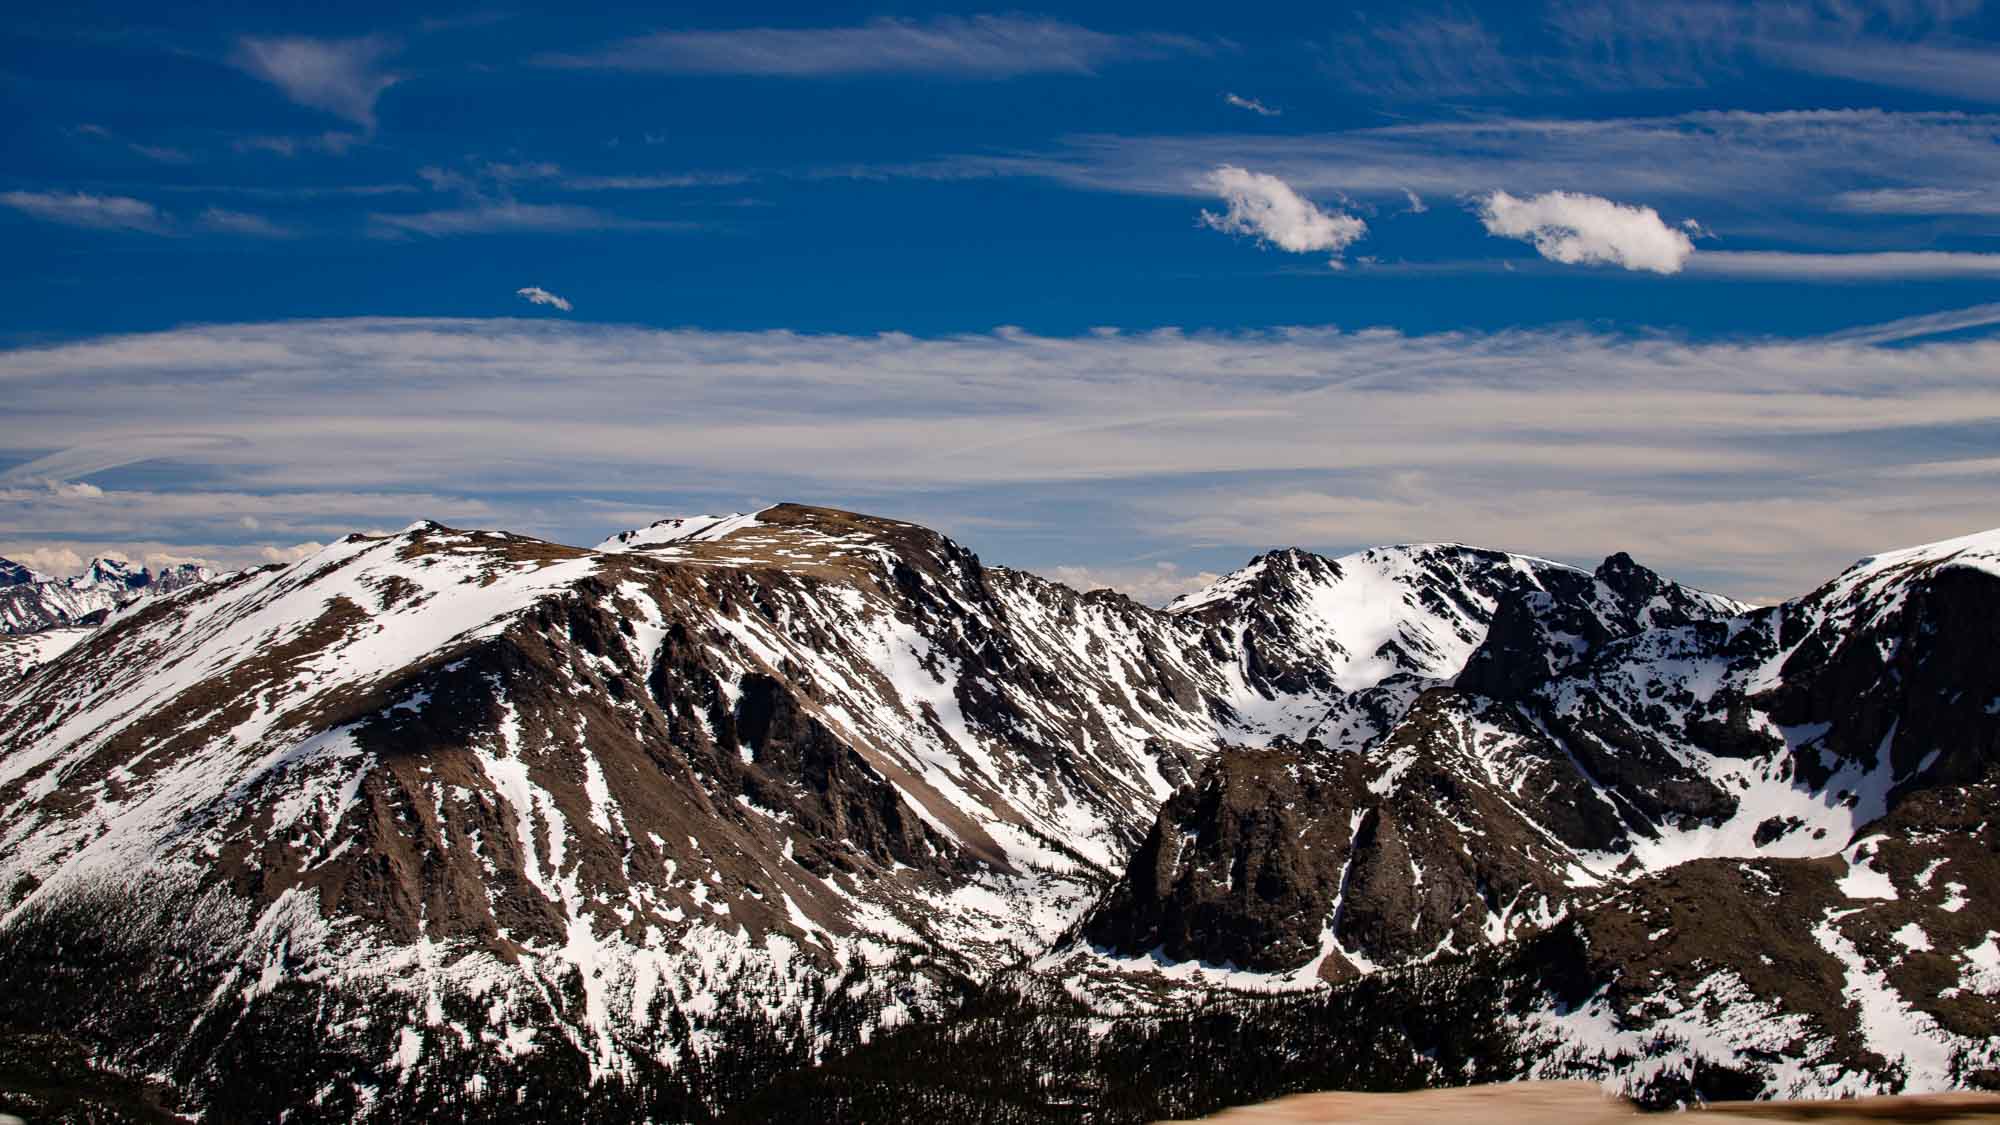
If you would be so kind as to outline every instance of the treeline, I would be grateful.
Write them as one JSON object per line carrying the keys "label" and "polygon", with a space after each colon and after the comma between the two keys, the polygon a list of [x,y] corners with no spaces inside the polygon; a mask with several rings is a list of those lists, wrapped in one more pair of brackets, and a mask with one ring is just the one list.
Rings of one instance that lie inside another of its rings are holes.
{"label": "treeline", "polygon": [[[917,977],[935,991],[938,969],[909,959],[875,967],[858,962],[838,977],[808,982],[806,1019],[773,1020],[753,990],[728,990],[699,1021],[672,1007],[659,1008],[652,1026],[621,1036],[623,1074],[592,1076],[590,1045],[567,1030],[583,1026],[583,982],[574,969],[538,999],[514,998],[502,1024],[536,1029],[532,1051],[503,1050],[491,1029],[494,998],[441,990],[441,1019],[413,1018],[412,1009],[428,999],[385,985],[336,984],[287,971],[266,989],[244,948],[255,923],[240,899],[171,879],[138,885],[108,880],[76,884],[31,902],[0,928],[0,1110],[44,1123],[172,1120],[168,1113],[198,1113],[210,1123],[499,1122],[703,1122],[824,1056],[852,1050],[877,1029],[884,1004],[905,1002]],[[415,1022],[423,1034],[417,1065],[399,1067],[403,1031]]]}
{"label": "treeline", "polygon": [[745,1122],[797,1119],[833,1122],[1143,1122],[1199,1115],[1297,1092],[1330,1089],[1393,1091],[1515,1078],[1524,1064],[1505,1025],[1511,980],[1490,957],[1363,980],[1336,990],[1285,997],[1212,1002],[1164,1016],[1105,1019],[1067,1002],[1001,983],[983,991],[949,1022],[905,1028],[818,1067],[788,1074],[736,1106],[727,1120]]}
{"label": "treeline", "polygon": [[[1210,1002],[1165,1015],[1106,1018],[1031,976],[1005,977],[981,989],[954,982],[951,1016],[882,1030],[883,1006],[909,999],[902,982],[937,970],[914,962],[865,968],[810,989],[808,1019],[773,1022],[749,990],[718,996],[718,1010],[695,1021],[672,1009],[624,1041],[625,1073],[593,1079],[589,1045],[563,1029],[582,1026],[582,981],[574,976],[502,1022],[538,1029],[533,1051],[503,1051],[488,1029],[493,998],[443,993],[442,1021],[421,1020],[425,1034],[415,1066],[398,1062],[416,999],[406,990],[344,986],[289,973],[267,990],[246,974],[242,948],[252,921],[235,899],[181,883],[134,890],[103,883],[40,899],[0,928],[0,1009],[9,1031],[0,1061],[0,1109],[40,1122],[154,1122],[197,1111],[207,1123],[573,1122],[585,1125],[655,1122],[1125,1123],[1187,1117],[1296,1092],[1329,1089],[1384,1091],[1507,1080],[1544,1061],[1524,1055],[1512,1019],[1553,1002],[1579,1004],[1593,989],[1582,939],[1565,925],[1514,946],[1367,978],[1314,994]],[[1741,1074],[1712,1069],[1656,1078],[1656,1103],[1747,1093]],[[1571,1073],[1601,1078],[1620,1060],[1585,1060]]]}

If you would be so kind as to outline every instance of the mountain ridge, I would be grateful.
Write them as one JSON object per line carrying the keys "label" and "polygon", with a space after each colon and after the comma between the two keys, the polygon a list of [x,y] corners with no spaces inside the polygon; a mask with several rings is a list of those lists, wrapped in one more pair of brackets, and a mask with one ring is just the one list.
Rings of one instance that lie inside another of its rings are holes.
{"label": "mountain ridge", "polygon": [[93,558],[78,575],[52,578],[6,559],[0,559],[0,635],[23,635],[58,629],[88,627],[101,621],[102,616],[135,597],[168,594],[217,577],[214,571],[197,563],[174,564],[155,572],[143,566],[135,570],[123,559],[103,556]]}
{"label": "mountain ridge", "polygon": [[[485,1015],[445,1017],[435,1005],[397,1020],[398,1073],[572,1057],[599,1081],[686,1082],[690,1060],[728,1057],[731,1024],[757,1010],[801,1029],[785,1051],[856,1050],[882,1027],[947,1020],[962,991],[1032,976],[1103,1010],[1172,1006],[1190,990],[1342,987],[1584,925],[1621,891],[1703,856],[1836,865],[1842,880],[1867,884],[1877,855],[1853,836],[1913,793],[1979,783],[1996,757],[1993,724],[1965,694],[2000,689],[1976,662],[1954,674],[1926,654],[1979,651],[1996,535],[1876,556],[1794,603],[1756,608],[1676,585],[1616,554],[1592,571],[1454,544],[1378,548],[1337,558],[1278,550],[1165,610],[996,567],[921,526],[796,504],[659,522],[587,549],[421,521],[391,536],[350,536],[297,563],[232,574],[175,597],[133,602],[67,655],[0,689],[0,888],[9,918],[42,917],[81,879],[164,870],[244,904],[228,974],[252,1008],[277,984],[489,997]],[[1860,915],[1807,942],[1885,949]],[[1576,1041],[1587,1029],[1546,1020],[1528,1030]]]}

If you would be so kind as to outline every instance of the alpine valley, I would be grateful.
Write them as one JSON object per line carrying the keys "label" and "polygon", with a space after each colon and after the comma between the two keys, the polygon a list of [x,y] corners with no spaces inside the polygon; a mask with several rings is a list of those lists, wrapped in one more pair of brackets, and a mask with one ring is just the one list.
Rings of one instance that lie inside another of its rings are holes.
{"label": "alpine valley", "polygon": [[[788,503],[750,514],[666,520],[586,548],[423,522],[391,536],[350,536],[295,564],[169,582],[26,630],[35,654],[0,667],[0,1067],[48,1113],[148,1121],[1149,1121],[1310,1089],[1400,1089],[1531,1077],[1596,1079],[1647,1104],[2000,1086],[2000,531],[1877,555],[1786,604],[1755,607],[1672,583],[1621,554],[1591,570],[1448,543],[1379,548],[1339,558],[1280,550],[1163,609],[989,565],[941,535],[907,523]],[[0,598],[51,585],[24,573]]]}

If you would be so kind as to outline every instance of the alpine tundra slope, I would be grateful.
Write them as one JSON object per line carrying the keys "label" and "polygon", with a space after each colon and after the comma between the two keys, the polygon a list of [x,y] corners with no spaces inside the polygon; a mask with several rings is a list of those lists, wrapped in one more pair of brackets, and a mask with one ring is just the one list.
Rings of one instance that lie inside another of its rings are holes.
{"label": "alpine tundra slope", "polygon": [[[827,509],[784,504],[755,513],[662,521],[587,549],[426,523],[123,606],[70,649],[0,687],[0,978],[100,1066],[158,1078],[182,1107],[229,1121],[289,1107],[293,1120],[556,1109],[581,1096],[674,1119],[719,1114],[782,1075],[962,1019],[967,997],[1001,990],[1084,1013],[1099,1029],[1138,1026],[1213,994],[1419,989],[1426,974],[1468,964],[1509,982],[1489,1070],[1594,1077],[1640,1093],[1716,1072],[1755,1094],[1937,1089],[1992,1080],[2000,1021],[2000,818],[1999,532],[1877,557],[1784,606],[1754,608],[1667,582],[1619,554],[1592,571],[1454,544],[1381,548],[1337,559],[1281,550],[1162,610],[995,567],[923,527]],[[108,1012],[77,999],[80,949],[136,982]],[[256,1092],[225,1080],[249,1056],[287,1076]],[[1411,1081],[1468,1082],[1411,1044]]]}

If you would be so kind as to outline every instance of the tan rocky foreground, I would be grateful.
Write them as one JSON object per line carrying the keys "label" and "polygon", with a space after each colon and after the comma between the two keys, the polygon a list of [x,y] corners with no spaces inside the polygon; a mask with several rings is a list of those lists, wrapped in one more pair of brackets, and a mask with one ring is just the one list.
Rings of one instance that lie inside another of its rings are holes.
{"label": "tan rocky foreground", "polygon": [[[1295,1095],[1255,1106],[1233,1109],[1203,1120],[1238,1125],[1319,1125],[1331,1123],[1477,1122],[1481,1125],[1524,1125],[1547,1122],[1571,1125],[1624,1122],[1642,1116],[1629,1101],[1606,1095],[1597,1085],[1585,1082],[1526,1082],[1395,1094],[1329,1093]],[[2000,1121],[2000,1095],[1963,1093],[1821,1101],[1719,1103],[1699,1112],[1762,1120],[1815,1122],[1833,1125],[1861,1122],[1921,1122],[1934,1123]]]}

